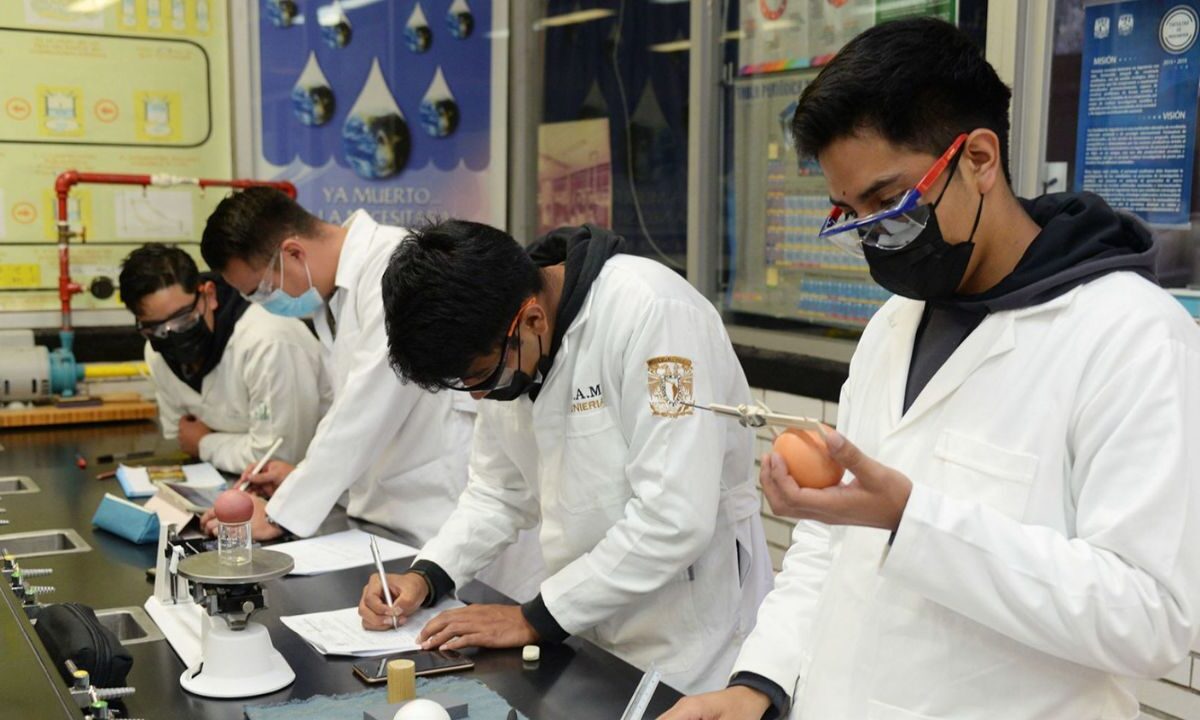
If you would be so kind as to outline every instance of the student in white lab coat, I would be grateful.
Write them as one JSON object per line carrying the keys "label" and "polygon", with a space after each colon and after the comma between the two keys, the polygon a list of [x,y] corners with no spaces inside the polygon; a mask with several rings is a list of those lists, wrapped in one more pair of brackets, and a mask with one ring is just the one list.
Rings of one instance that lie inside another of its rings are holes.
{"label": "student in white lab coat", "polygon": [[841,486],[825,490],[800,489],[775,454],[765,457],[760,478],[774,511],[800,519],[782,570],[723,692],[684,699],[664,720],[753,720],[786,716],[806,720],[1030,720],[1050,718],[1129,720],[1140,715],[1128,676],[1158,677],[1186,657],[1200,621],[1200,444],[1200,333],[1185,311],[1154,282],[1152,238],[1136,219],[1118,214],[1096,195],[1064,193],[1019,201],[1006,180],[1009,92],[968,36],[940,20],[918,19],[886,24],[864,32],[840,51],[801,95],[791,130],[800,154],[820,161],[834,205],[827,236],[864,254],[875,281],[896,293],[870,322],[851,362],[830,447],[848,471]]}
{"label": "student in white lab coat", "polygon": [[541,544],[549,573],[535,599],[519,607],[478,605],[439,614],[421,632],[426,647],[507,647],[558,642],[577,634],[644,669],[655,663],[672,686],[693,691],[722,683],[771,578],[752,470],[752,436],[749,430],[692,407],[691,402],[747,402],[750,391],[717,311],[683,279],[657,262],[620,253],[622,238],[590,227],[559,230],[527,254],[509,235],[485,225],[449,220],[418,231],[394,256],[384,277],[384,299],[392,364],[411,382],[454,396],[470,393],[483,397],[468,487],[445,527],[423,548],[410,573],[387,576],[396,604],[386,606],[377,576],[364,590],[360,611],[367,629],[390,629],[392,618],[432,604],[464,584],[522,530],[541,522]]}
{"label": "student in white lab coat", "polygon": [[218,276],[200,273],[193,258],[180,248],[151,243],[132,252],[123,262],[119,279],[121,300],[136,318],[139,332],[147,339],[144,356],[152,374],[164,437],[178,440],[182,450],[227,472],[238,472],[266,452],[278,437],[284,440],[275,455],[285,461],[300,460],[329,400],[328,384],[322,375],[319,342],[300,321],[277,317],[250,305]]}
{"label": "student in white lab coat", "polygon": [[256,498],[253,530],[257,540],[279,537],[285,529],[298,536],[313,535],[344,492],[349,491],[347,514],[394,530],[418,545],[432,537],[450,514],[465,483],[474,416],[471,398],[434,394],[398,380],[389,366],[379,281],[389,257],[405,236],[405,230],[378,225],[364,211],[355,212],[342,227],[321,221],[284,194],[274,189],[252,188],[223,199],[209,219],[200,246],[205,259],[235,288],[270,312],[293,317],[311,317],[324,350],[323,357],[333,385],[334,401],[322,420],[303,460],[297,465],[273,460],[259,475],[246,478],[271,499]]}

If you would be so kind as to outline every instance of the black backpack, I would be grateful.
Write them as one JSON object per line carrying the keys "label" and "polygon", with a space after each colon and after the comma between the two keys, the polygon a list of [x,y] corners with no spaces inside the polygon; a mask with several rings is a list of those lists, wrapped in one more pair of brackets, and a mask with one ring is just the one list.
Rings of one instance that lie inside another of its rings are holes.
{"label": "black backpack", "polygon": [[67,660],[72,661],[77,668],[89,672],[92,685],[101,688],[123,687],[134,660],[112,631],[101,625],[93,609],[78,603],[70,602],[50,605],[38,610],[35,629],[54,663],[69,685],[74,681],[66,665]]}

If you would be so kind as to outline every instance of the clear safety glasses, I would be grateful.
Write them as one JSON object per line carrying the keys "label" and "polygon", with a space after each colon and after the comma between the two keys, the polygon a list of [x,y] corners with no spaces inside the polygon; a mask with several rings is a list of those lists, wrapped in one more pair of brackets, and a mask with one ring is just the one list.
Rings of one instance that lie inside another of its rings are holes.
{"label": "clear safety glasses", "polygon": [[283,257],[282,250],[280,247],[267,265],[267,269],[254,292],[250,294],[241,293],[243,298],[252,303],[261,304],[267,300],[276,288],[273,283],[273,274],[272,269],[278,260],[279,271],[282,279],[283,273]]}
{"label": "clear safety glasses", "polygon": [[838,206],[834,206],[819,233],[820,237],[827,239],[853,254],[862,255],[862,246],[867,245],[884,250],[897,250],[905,247],[915,240],[924,229],[937,203],[921,203],[924,197],[948,167],[957,163],[960,151],[968,136],[964,133],[960,135],[913,188],[909,189],[890,207],[860,218],[851,211]]}
{"label": "clear safety glasses", "polygon": [[147,338],[165,339],[169,334],[178,334],[189,330],[202,320],[203,311],[197,307],[202,293],[198,291],[190,306],[177,312],[165,320],[153,323],[144,323],[139,320],[136,324],[136,328],[141,335]]}
{"label": "clear safety glasses", "polygon": [[[498,364],[483,380],[472,383],[473,377],[452,379],[444,381],[443,386],[447,389],[465,392],[489,392],[505,388],[511,384],[520,364],[520,342],[517,328],[519,321],[525,310],[535,303],[535,297],[530,297],[520,306],[505,335]],[[517,350],[514,364],[509,364],[509,351],[514,348]]]}

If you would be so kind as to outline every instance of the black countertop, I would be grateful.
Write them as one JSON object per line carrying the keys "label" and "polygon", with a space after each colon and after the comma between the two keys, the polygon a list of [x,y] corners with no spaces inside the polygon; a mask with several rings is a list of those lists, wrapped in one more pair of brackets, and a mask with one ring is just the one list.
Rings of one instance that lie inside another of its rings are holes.
{"label": "black countertop", "polygon": [[[40,487],[40,493],[0,496],[10,526],[0,527],[0,534],[55,528],[74,528],[92,548],[91,552],[30,558],[22,566],[52,568],[53,574],[36,582],[57,587],[44,601],[78,601],[97,609],[142,605],[154,590],[144,571],[154,564],[155,545],[136,545],[91,527],[90,520],[104,493],[122,494],[115,480],[97,481],[94,476],[114,466],[94,464],[98,455],[159,448],[161,443],[154,423],[142,422],[54,429],[0,431],[0,475],[29,475]],[[165,640],[128,646],[135,663],[128,681],[138,692],[126,701],[130,716],[146,718],[242,718],[244,705],[268,704],[317,695],[357,692],[367,687],[351,673],[353,658],[323,657],[278,621],[280,616],[354,606],[371,569],[364,567],[313,577],[292,577],[267,583],[269,607],[254,618],[269,629],[273,642],[296,672],[296,682],[281,691],[256,698],[222,701],[191,696],[179,687],[178,678],[185,668]],[[482,681],[530,719],[611,720],[619,718],[643,673],[590,643],[573,638],[563,645],[542,647],[541,661],[532,667],[523,663],[519,649],[475,651],[476,668],[464,675]],[[64,693],[48,679],[44,653],[24,618],[13,617],[5,601],[0,601],[0,702],[13,717],[80,717],[54,709]],[[464,587],[459,598],[469,602],[503,602],[505,598],[476,582]],[[359,526],[389,537],[388,531],[355,523],[338,512],[325,521],[321,533]],[[661,685],[646,716],[653,717],[670,707],[680,695]],[[92,462],[85,471],[76,467],[76,452]],[[409,559],[386,563],[389,571],[401,571]]]}

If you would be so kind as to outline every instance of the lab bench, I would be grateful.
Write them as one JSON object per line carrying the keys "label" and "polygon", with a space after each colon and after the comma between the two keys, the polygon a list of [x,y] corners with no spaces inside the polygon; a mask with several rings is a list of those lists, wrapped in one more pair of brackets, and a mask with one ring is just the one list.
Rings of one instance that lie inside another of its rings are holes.
{"label": "lab bench", "polygon": [[[157,446],[158,428],[148,421],[114,425],[0,432],[0,477],[16,475],[31,477],[39,491],[0,495],[8,525],[0,528],[0,535],[50,529],[72,529],[91,550],[22,559],[22,567],[52,568],[53,573],[37,581],[56,590],[42,602],[78,601],[99,610],[142,606],[154,590],[145,570],[155,564],[156,545],[136,545],[91,527],[91,517],[105,492],[122,493],[115,480],[96,480],[96,475],[114,466],[94,464],[98,456]],[[127,644],[135,663],[127,681],[137,692],[125,700],[129,718],[243,718],[243,706],[271,704],[320,695],[355,693],[367,687],[351,673],[354,658],[321,656],[279,621],[282,616],[355,606],[372,569],[370,565],[312,577],[289,577],[267,583],[268,608],[255,614],[255,621],[267,626],[274,644],[296,672],[295,683],[270,695],[234,700],[215,700],[187,694],[178,683],[185,666],[163,638]],[[483,682],[531,720],[613,720],[621,716],[642,675],[641,671],[586,641],[574,637],[561,646],[544,646],[537,665],[522,662],[520,649],[471,651],[476,667],[463,675]],[[0,591],[0,704],[3,716],[17,718],[81,718],[16,598],[7,589]],[[321,534],[357,527],[410,544],[411,540],[348,518],[338,509],[321,525]],[[458,595],[466,602],[511,602],[480,583],[470,583]],[[661,684],[646,715],[651,718],[671,707],[680,694]],[[404,570],[410,558],[386,563],[389,573]],[[76,466],[77,453],[92,462],[85,470]]]}

